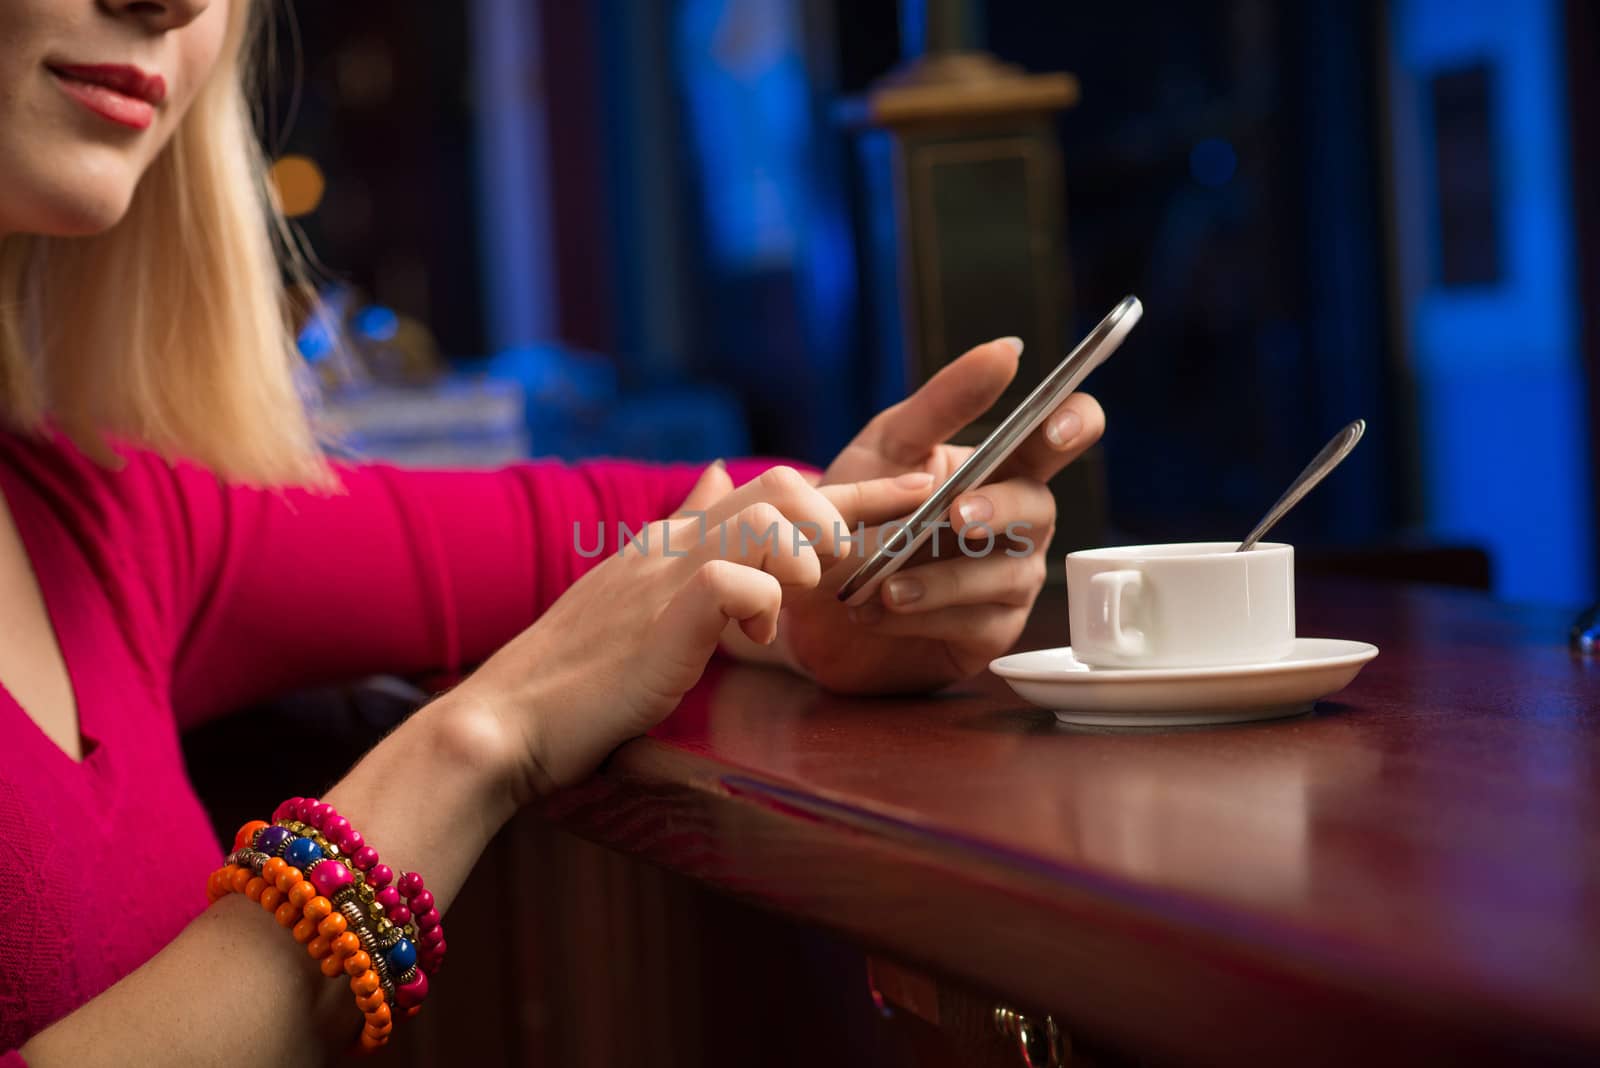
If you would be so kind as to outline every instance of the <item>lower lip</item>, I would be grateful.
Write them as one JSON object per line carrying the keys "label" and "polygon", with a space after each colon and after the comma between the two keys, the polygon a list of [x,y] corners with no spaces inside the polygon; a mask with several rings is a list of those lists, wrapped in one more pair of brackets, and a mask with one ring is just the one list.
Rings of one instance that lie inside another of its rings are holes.
{"label": "lower lip", "polygon": [[64,92],[90,111],[109,121],[137,130],[147,129],[154,121],[155,109],[149,102],[117,92],[101,85],[80,80],[52,71]]}

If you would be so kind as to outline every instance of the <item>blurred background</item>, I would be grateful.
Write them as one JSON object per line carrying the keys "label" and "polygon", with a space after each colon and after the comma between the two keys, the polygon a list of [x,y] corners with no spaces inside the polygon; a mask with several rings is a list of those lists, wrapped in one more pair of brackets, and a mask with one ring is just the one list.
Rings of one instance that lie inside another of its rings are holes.
{"label": "blurred background", "polygon": [[411,463],[495,463],[521,456],[629,455],[670,461],[760,452],[824,464],[869,415],[972,344],[1014,332],[1030,343],[1023,374],[1040,374],[1127,292],[1143,298],[1145,321],[1089,385],[1110,416],[1104,446],[1060,489],[1067,536],[1076,543],[1239,538],[1338,426],[1364,416],[1370,431],[1355,455],[1280,528],[1313,567],[1488,588],[1506,599],[1586,604],[1597,592],[1595,376],[1600,353],[1600,211],[1593,202],[1600,146],[1600,22],[1583,0],[1122,0],[1118,4],[1008,0],[475,0],[455,5],[413,0],[285,1],[275,14],[274,85],[262,114],[279,190],[320,260],[321,303],[308,311],[300,344],[352,452]]}

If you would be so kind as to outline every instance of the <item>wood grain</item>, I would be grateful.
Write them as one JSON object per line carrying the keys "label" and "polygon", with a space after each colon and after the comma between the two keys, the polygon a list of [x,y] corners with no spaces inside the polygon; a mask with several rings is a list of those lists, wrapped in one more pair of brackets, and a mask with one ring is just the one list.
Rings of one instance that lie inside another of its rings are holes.
{"label": "wood grain", "polygon": [[[1600,671],[1565,651],[1566,610],[1511,609],[1475,595],[1338,583],[1302,587],[1300,633],[1376,641],[1383,653],[1346,692],[1299,720],[1221,728],[1118,731],[1060,727],[990,677],[928,699],[863,700],[832,697],[778,671],[719,665],[657,734],[623,747],[591,782],[550,802],[544,814],[562,827],[731,895],[1015,1001],[1018,1008],[1051,1012],[1079,1038],[1128,1056],[1186,1064],[1293,1057],[1295,1063],[1592,1059],[1600,1050]],[[1065,598],[1048,592],[1022,647],[1063,643]]]}

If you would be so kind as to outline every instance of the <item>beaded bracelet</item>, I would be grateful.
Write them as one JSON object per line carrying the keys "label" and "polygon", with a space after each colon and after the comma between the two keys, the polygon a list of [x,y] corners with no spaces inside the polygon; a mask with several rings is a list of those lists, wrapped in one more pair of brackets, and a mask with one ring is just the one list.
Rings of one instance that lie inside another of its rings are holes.
{"label": "beaded bracelet", "polygon": [[447,950],[441,920],[432,894],[426,890],[421,874],[413,872],[402,873],[395,883],[392,869],[380,863],[378,852],[330,805],[312,798],[294,798],[281,803],[273,814],[274,823],[287,829],[299,822],[325,855],[337,858],[342,854],[348,857],[363,902],[374,916],[393,923],[407,928],[408,937],[417,948],[423,969],[431,975],[441,967]]}
{"label": "beaded bracelet", "polygon": [[[297,836],[285,826],[256,823],[240,829],[241,840],[248,838],[253,848],[270,856],[280,856],[287,862],[302,861],[308,873],[330,863],[348,876],[350,890],[334,904],[353,923],[359,924],[358,935],[381,978],[394,981],[390,990],[397,1006],[411,1011],[427,997],[428,973],[436,972],[443,958],[443,931],[431,894],[422,889],[420,875],[414,884],[406,882],[409,872],[400,881],[417,888],[410,900],[414,905],[426,905],[426,912],[418,918],[420,944],[404,938],[404,930],[383,916],[387,887],[361,894],[362,873],[335,856],[325,855],[315,839]],[[386,865],[369,865],[368,877],[376,873],[384,883],[390,878]],[[374,849],[369,856],[375,861],[377,855]]]}
{"label": "beaded bracelet", "polygon": [[[324,856],[344,861],[351,869],[358,897],[379,933],[386,934],[391,927],[398,928],[404,938],[415,946],[418,936],[414,918],[408,907],[401,903],[397,888],[385,885],[374,886],[365,873],[354,867],[350,857],[313,826],[291,819],[283,819],[275,822],[274,826],[288,830],[292,836],[277,853],[287,862],[303,868]],[[391,871],[385,881],[393,878]]]}
{"label": "beaded bracelet", "polygon": [[242,893],[261,905],[304,946],[329,979],[345,973],[365,1020],[359,1046],[372,1051],[387,1042],[397,1010],[414,1017],[428,993],[429,975],[441,967],[446,950],[440,916],[420,874],[406,871],[398,878],[356,830],[328,804],[307,798],[290,798],[275,809],[273,825],[256,819],[240,827],[227,862],[208,880],[208,896],[212,902],[229,893]]}
{"label": "beaded bracelet", "polygon": [[363,951],[359,936],[351,930],[348,916],[336,910],[329,898],[320,892],[324,884],[336,881],[336,873],[330,873],[321,880],[305,878],[298,869],[251,849],[231,853],[225,866],[212,874],[208,883],[208,896],[212,902],[229,893],[242,893],[270,911],[281,926],[292,927],[295,940],[307,945],[308,954],[318,961],[324,974],[332,979],[342,971],[349,975],[350,987],[365,1020],[360,1039],[361,1048],[371,1050],[385,1044],[392,1029],[391,991],[386,991],[369,955]]}

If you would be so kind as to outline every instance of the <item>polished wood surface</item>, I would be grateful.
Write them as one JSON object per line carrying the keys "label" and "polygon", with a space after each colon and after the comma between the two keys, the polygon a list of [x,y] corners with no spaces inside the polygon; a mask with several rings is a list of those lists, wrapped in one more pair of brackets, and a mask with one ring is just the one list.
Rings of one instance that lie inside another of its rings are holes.
{"label": "polished wood surface", "polygon": [[[839,699],[781,672],[719,664],[666,725],[620,750],[591,782],[550,801],[542,815],[587,838],[1033,1012],[1050,1012],[1079,1043],[1158,1063],[1316,1063],[1591,1059],[1600,1052],[1600,668],[1572,657],[1564,644],[1570,609],[1511,609],[1474,594],[1338,583],[1301,583],[1300,633],[1374,641],[1383,651],[1348,690],[1297,720],[1213,728],[1114,730],[1061,727],[989,676],[928,699]],[[1061,645],[1067,637],[1064,594],[1046,591],[1022,647]]]}

